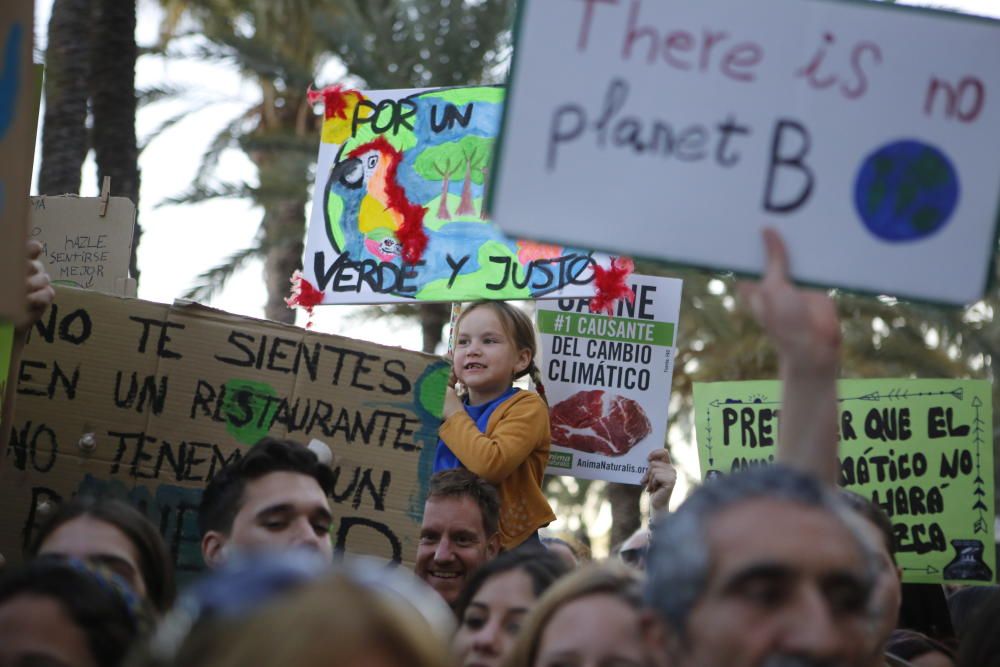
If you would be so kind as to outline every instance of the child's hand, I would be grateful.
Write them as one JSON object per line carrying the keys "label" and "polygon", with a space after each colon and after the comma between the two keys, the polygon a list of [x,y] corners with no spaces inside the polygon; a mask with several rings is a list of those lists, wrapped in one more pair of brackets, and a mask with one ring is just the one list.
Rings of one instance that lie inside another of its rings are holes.
{"label": "child's hand", "polygon": [[835,304],[826,293],[802,290],[794,286],[788,278],[789,263],[786,248],[779,234],[774,229],[766,228],[763,233],[767,256],[767,265],[764,277],[758,284],[741,283],[739,289],[740,295],[758,323],[765,331],[774,345],[786,372],[811,372],[836,368],[840,354],[840,329]]}
{"label": "child's hand", "polygon": [[652,450],[648,456],[649,466],[641,481],[646,488],[650,495],[650,507],[654,515],[667,509],[677,478],[676,470],[672,464],[669,453],[666,449],[661,448]]}
{"label": "child's hand", "polygon": [[455,390],[455,386],[458,381],[453,370],[450,375],[449,382],[446,391],[443,409],[443,418],[447,419],[454,414],[464,411],[464,406],[461,399],[458,396]]}
{"label": "child's hand", "polygon": [[22,328],[26,330],[39,319],[54,299],[55,295],[54,289],[51,285],[49,276],[45,270],[43,263],[39,259],[43,249],[39,242],[33,240],[28,242],[26,250],[27,264],[27,272],[26,285],[29,320]]}

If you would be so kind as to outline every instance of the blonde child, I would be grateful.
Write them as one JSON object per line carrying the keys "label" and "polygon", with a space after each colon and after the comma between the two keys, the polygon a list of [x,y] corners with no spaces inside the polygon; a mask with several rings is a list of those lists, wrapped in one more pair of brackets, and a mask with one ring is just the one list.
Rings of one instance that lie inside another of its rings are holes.
{"label": "blonde child", "polygon": [[[540,544],[537,530],[556,519],[540,487],[549,457],[550,433],[548,406],[541,395],[511,386],[515,379],[528,374],[542,391],[540,373],[534,361],[538,349],[531,319],[521,310],[502,302],[478,302],[466,308],[455,323],[452,385],[447,389],[433,472],[462,466],[498,487],[501,504],[500,532],[503,549],[509,550],[527,542]],[[457,381],[464,387],[464,401],[452,387]]]}

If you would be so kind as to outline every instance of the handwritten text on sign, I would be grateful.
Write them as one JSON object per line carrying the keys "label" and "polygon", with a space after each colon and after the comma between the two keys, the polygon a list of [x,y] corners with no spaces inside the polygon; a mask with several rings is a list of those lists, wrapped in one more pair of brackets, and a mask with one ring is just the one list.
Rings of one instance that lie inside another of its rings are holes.
{"label": "handwritten text on sign", "polygon": [[[324,303],[360,303],[414,301],[465,301],[479,299],[530,299],[557,296],[593,296],[593,266],[610,260],[573,247],[540,244],[506,237],[489,218],[484,205],[505,91],[498,87],[461,88],[361,92],[344,90],[337,99],[327,99],[313,207],[307,236],[304,276],[324,294]],[[404,230],[422,229],[428,243],[420,259],[412,264],[403,260]]]}
{"label": "handwritten text on sign", "polygon": [[529,0],[522,4],[513,72],[494,183],[493,216],[506,232],[552,242],[567,240],[610,251],[754,273],[763,267],[759,228],[777,225],[789,242],[797,279],[955,303],[976,300],[986,284],[997,216],[1000,175],[1000,106],[991,94],[1000,89],[1000,22],[870,3],[815,0]]}
{"label": "handwritten text on sign", "polygon": [[[991,583],[994,579],[994,488],[991,393],[989,382],[970,380],[846,380],[839,382],[840,484],[880,505],[892,519],[899,564],[909,582],[936,582]],[[698,384],[694,385],[699,458],[703,477],[712,478],[774,461],[777,441],[781,385],[775,381]]]}
{"label": "handwritten text on sign", "polygon": [[196,515],[202,488],[226,464],[236,460],[264,434],[307,442],[318,438],[333,450],[335,482],[331,497],[335,521],[331,538],[337,548],[399,561],[413,560],[422,509],[422,496],[430,471],[448,367],[429,356],[230,315],[196,306],[176,307],[61,287],[55,304],[33,330],[17,370],[17,405],[10,446],[0,461],[0,551],[8,557],[19,553],[41,520],[37,511],[40,502],[84,492],[118,495],[136,503],[163,531],[181,572],[201,567]]}

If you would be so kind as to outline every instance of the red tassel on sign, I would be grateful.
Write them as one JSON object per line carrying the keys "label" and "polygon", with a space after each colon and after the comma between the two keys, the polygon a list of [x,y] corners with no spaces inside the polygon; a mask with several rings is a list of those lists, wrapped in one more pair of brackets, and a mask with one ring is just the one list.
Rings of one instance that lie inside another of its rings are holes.
{"label": "red tassel on sign", "polygon": [[321,99],[324,103],[324,118],[331,118],[335,117],[343,119],[347,117],[346,111],[349,103],[347,98],[355,97],[357,102],[364,98],[359,91],[345,88],[342,84],[336,84],[317,91],[310,87],[307,91],[307,99],[310,104],[314,104]]}
{"label": "red tassel on sign", "polygon": [[316,288],[307,280],[303,277],[301,272],[296,270],[293,274],[290,280],[292,285],[290,296],[285,299],[286,304],[291,308],[300,307],[306,311],[309,317],[306,328],[312,328],[313,323],[312,318],[315,306],[321,304],[324,297],[324,293]]}
{"label": "red tassel on sign", "polygon": [[598,265],[594,264],[594,281],[596,289],[595,296],[588,302],[591,313],[599,313],[604,312],[609,315],[613,315],[614,307],[618,300],[625,298],[631,304],[635,297],[634,293],[626,283],[626,279],[634,270],[634,263],[630,258],[624,257],[612,258],[610,268],[605,269]]}

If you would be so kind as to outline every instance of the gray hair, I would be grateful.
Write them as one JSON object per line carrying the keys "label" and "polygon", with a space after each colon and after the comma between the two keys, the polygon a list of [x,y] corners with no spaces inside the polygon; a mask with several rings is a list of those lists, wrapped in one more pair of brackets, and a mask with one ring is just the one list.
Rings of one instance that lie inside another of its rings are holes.
{"label": "gray hair", "polygon": [[866,557],[870,578],[874,577],[874,551],[856,528],[857,522],[836,495],[815,478],[779,465],[733,474],[702,485],[675,511],[654,523],[647,564],[646,604],[658,612],[679,631],[683,631],[689,614],[707,585],[711,559],[706,534],[707,526],[716,515],[740,502],[756,499],[772,499],[785,500],[804,506],[828,510],[842,521],[855,538]]}

